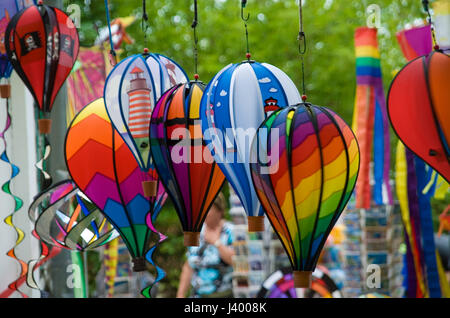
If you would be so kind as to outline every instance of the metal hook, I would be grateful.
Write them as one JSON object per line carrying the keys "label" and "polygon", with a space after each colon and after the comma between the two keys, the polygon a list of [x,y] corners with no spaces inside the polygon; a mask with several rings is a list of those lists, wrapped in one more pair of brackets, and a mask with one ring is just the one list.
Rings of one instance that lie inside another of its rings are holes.
{"label": "metal hook", "polygon": [[143,6],[142,4],[143,10],[143,17],[142,15],[143,20],[148,21],[148,16],[146,8],[146,0],[143,0]]}
{"label": "metal hook", "polygon": [[242,0],[241,7],[241,19],[245,22],[249,21],[250,15],[251,14],[247,13],[247,17],[244,17],[244,8],[246,7],[247,1],[248,0]]}
{"label": "metal hook", "polygon": [[194,19],[191,26],[192,28],[196,28],[198,24],[198,7],[197,0],[194,0]]}
{"label": "metal hook", "polygon": [[302,55],[306,53],[306,47],[307,49],[306,42],[306,36],[304,32],[302,31],[300,31],[297,40],[298,40],[299,48],[299,53]]}
{"label": "metal hook", "polygon": [[148,28],[148,20],[149,20],[146,7],[146,0],[143,0],[142,3],[142,15],[141,28],[144,32],[144,37],[146,37]]}

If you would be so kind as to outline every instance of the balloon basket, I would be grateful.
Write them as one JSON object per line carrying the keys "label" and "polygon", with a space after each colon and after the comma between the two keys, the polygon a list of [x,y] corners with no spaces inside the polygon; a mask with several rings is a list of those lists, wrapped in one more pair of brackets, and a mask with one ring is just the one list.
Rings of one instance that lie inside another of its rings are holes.
{"label": "balloon basket", "polygon": [[155,197],[157,194],[157,182],[155,181],[143,181],[142,184],[143,191],[145,196],[148,197]]}
{"label": "balloon basket", "polygon": [[50,133],[51,129],[51,125],[52,123],[51,119],[39,119],[38,122],[39,133],[42,134],[46,134]]}
{"label": "balloon basket", "polygon": [[191,246],[199,246],[200,233],[198,232],[184,232],[184,246],[188,247]]}
{"label": "balloon basket", "polygon": [[262,232],[265,230],[264,221],[265,216],[248,216],[248,231],[251,232]]}
{"label": "balloon basket", "polygon": [[310,288],[311,286],[312,272],[310,271],[295,271],[293,272],[294,282],[294,287],[297,288]]}
{"label": "balloon basket", "polygon": [[146,270],[146,261],[144,257],[138,257],[140,258],[136,258],[132,259],[133,267],[133,271],[136,272],[141,272]]}
{"label": "balloon basket", "polygon": [[5,99],[10,98],[11,94],[11,86],[8,84],[4,85],[0,85],[0,97]]}

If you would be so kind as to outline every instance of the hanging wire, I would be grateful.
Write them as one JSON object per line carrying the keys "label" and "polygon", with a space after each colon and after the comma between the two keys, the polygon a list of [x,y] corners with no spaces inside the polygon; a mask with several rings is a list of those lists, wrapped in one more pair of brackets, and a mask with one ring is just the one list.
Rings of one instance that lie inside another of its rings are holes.
{"label": "hanging wire", "polygon": [[146,0],[143,0],[143,13],[142,17],[143,21],[148,22],[148,17],[146,7]]}
{"label": "hanging wire", "polygon": [[149,18],[147,12],[146,0],[143,0],[142,7],[143,12],[142,13],[142,18],[141,27],[144,33],[145,48],[146,47],[148,46],[147,32],[149,27],[148,22]]}
{"label": "hanging wire", "polygon": [[196,29],[198,25],[198,7],[197,0],[194,0],[194,18],[193,22],[191,26],[193,30],[194,38],[194,77],[197,81],[199,77],[198,72],[198,37]]}
{"label": "hanging wire", "polygon": [[248,27],[247,22],[248,22],[250,18],[250,14],[248,13],[246,17],[244,17],[244,9],[245,9],[247,4],[247,0],[242,0],[241,3],[241,19],[243,20],[245,28],[246,38],[246,56],[249,62],[251,56],[249,46],[249,38]]}
{"label": "hanging wire", "polygon": [[439,48],[436,38],[434,26],[429,8],[429,0],[422,0],[422,4],[425,12],[428,14],[427,21],[429,23],[431,31],[433,41],[434,49],[439,50]]}
{"label": "hanging wire", "polygon": [[108,0],[104,0],[108,27],[109,32],[110,52],[110,62],[112,66],[115,66],[117,62],[116,57],[116,53],[114,49],[114,45],[113,43],[111,25],[110,16]]}
{"label": "hanging wire", "polygon": [[303,102],[305,102],[307,98],[306,94],[305,81],[304,60],[304,56],[306,52],[307,48],[306,41],[306,37],[305,33],[303,29],[303,15],[302,0],[299,0],[299,26],[298,43],[298,47],[301,60],[302,83],[302,98]]}

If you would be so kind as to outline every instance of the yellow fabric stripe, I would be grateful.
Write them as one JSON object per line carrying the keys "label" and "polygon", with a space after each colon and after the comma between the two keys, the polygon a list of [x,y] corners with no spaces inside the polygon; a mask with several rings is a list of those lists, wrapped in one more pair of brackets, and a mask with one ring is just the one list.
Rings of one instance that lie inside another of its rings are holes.
{"label": "yellow fabric stripe", "polygon": [[199,110],[200,112],[200,106],[199,108],[200,103],[203,93],[201,89],[196,85],[194,85],[193,88],[194,88],[192,93],[190,112],[189,117],[195,119],[200,117]]}
{"label": "yellow fabric stripe", "polygon": [[76,119],[74,121],[72,126],[74,126],[85,119],[90,116],[94,113],[98,116],[105,120],[105,121],[110,122],[110,120],[107,114],[103,98],[99,99],[98,99],[91,104],[94,104],[91,109],[92,109],[92,112],[80,112]]}
{"label": "yellow fabric stripe", "polygon": [[[317,182],[315,187],[314,185],[314,190],[311,191],[306,199],[296,204],[296,207],[299,219],[303,219],[308,217],[317,212],[316,210],[318,206],[319,201],[320,189],[320,177],[316,179]],[[297,190],[295,193],[298,194]]]}
{"label": "yellow fabric stripe", "polygon": [[359,154],[357,144],[355,139],[353,139],[348,149],[349,155],[350,166],[349,171],[349,178],[353,177],[357,172],[359,167]]}
{"label": "yellow fabric stripe", "polygon": [[[341,153],[336,160],[324,167],[324,182],[326,182],[326,186],[324,186],[323,200],[325,200],[334,193],[337,189],[341,191],[345,182],[346,162],[346,158],[345,153]],[[320,177],[321,175],[320,170],[314,174],[309,177],[302,180],[301,181],[298,186],[297,185],[294,190],[297,205],[307,199],[308,196],[314,191],[320,189]]]}
{"label": "yellow fabric stripe", "polygon": [[439,199],[444,199],[448,191],[450,190],[449,185],[441,175],[438,175],[438,176],[434,198]]}
{"label": "yellow fabric stripe", "polygon": [[[405,147],[399,140],[397,144],[396,155],[396,178],[396,191],[400,206],[401,214],[410,243],[411,247],[415,246],[411,228],[409,213],[409,209],[407,189],[407,164],[406,160]],[[419,282],[419,287],[424,295],[429,294],[425,286],[421,269],[420,264],[417,263],[417,255],[416,251],[412,248],[413,255],[415,268],[418,282]]]}
{"label": "yellow fabric stripe", "polygon": [[356,56],[357,57],[369,57],[380,58],[380,54],[378,49],[376,47],[370,46],[358,46],[355,48]]}
{"label": "yellow fabric stripe", "polygon": [[436,255],[438,271],[439,275],[441,289],[442,297],[445,298],[450,298],[450,285],[447,279],[445,271],[443,267],[441,259],[438,252],[436,250]]}

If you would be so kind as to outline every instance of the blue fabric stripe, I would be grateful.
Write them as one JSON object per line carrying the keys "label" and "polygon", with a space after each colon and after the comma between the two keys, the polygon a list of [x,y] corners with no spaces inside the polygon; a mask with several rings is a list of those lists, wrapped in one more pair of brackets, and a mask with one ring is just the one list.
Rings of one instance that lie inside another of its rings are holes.
{"label": "blue fabric stripe", "polygon": [[430,201],[431,197],[434,192],[434,184],[427,194],[423,194],[422,191],[428,183],[429,179],[429,175],[426,171],[426,166],[424,162],[416,156],[414,156],[416,174],[417,178],[417,191],[420,209],[420,220],[423,252],[427,277],[427,281],[430,298],[441,298],[441,292],[439,276],[437,267],[436,252],[432,219],[432,214]]}
{"label": "blue fabric stripe", "polygon": [[375,101],[375,110],[374,133],[374,147],[373,157],[374,163],[374,168],[373,170],[375,183],[373,187],[373,199],[377,205],[383,205],[382,187],[383,183],[384,165],[384,152],[384,132],[383,119],[381,109],[378,101]]}
{"label": "blue fabric stripe", "polygon": [[111,199],[108,199],[103,210],[103,211],[112,221],[118,228],[129,227],[131,226],[126,216],[126,213],[122,205],[115,201]]}
{"label": "blue fabric stripe", "polygon": [[[310,253],[311,257],[315,256],[319,247],[321,243],[324,238],[324,233],[322,233],[315,239],[314,240],[312,236],[313,242],[311,247],[311,251]],[[314,259],[312,260],[311,259],[307,261],[315,261]],[[317,256],[319,255],[318,253]]]}
{"label": "blue fabric stripe", "polygon": [[371,76],[381,78],[382,74],[381,73],[381,69],[379,68],[364,66],[357,66],[356,68],[356,72],[357,76]]}
{"label": "blue fabric stripe", "polygon": [[[84,216],[88,216],[91,213],[79,195],[76,195],[77,202],[81,208],[81,212],[82,212]],[[97,237],[101,237],[100,236],[97,225],[95,221],[93,221],[90,223],[94,231],[94,233]]]}
{"label": "blue fabric stripe", "polygon": [[150,209],[149,201],[148,201],[143,197],[139,194],[137,196],[133,198],[133,200],[128,203],[127,208],[129,215],[128,215],[133,225],[144,225],[147,223],[146,222],[145,218]]}
{"label": "blue fabric stripe", "polygon": [[[227,70],[217,79],[218,83],[217,86],[212,86],[212,91],[211,102],[214,106],[214,118],[216,126],[223,134],[222,139],[223,153],[225,158],[218,163],[228,180],[239,197],[248,215],[253,215],[253,210],[254,210],[251,198],[251,191],[254,191],[246,177],[245,164],[238,162],[238,159],[235,140],[232,134],[227,135],[227,129],[231,129],[232,125],[230,115],[230,96],[231,80],[234,72],[239,65],[234,65]],[[233,145],[233,149],[229,148]],[[234,150],[234,152],[229,151]]]}

